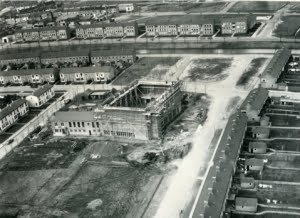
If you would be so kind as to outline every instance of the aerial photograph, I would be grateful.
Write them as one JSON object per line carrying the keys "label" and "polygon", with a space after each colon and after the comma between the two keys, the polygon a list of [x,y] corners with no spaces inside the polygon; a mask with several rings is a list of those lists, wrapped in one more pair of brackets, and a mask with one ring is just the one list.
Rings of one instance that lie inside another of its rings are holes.
{"label": "aerial photograph", "polygon": [[235,0],[0,0],[0,218],[300,218],[300,1]]}

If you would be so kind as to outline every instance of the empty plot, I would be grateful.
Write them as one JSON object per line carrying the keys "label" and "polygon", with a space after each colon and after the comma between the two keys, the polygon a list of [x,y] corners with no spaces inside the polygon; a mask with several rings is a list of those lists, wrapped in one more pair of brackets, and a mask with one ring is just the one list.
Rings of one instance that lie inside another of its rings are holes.
{"label": "empty plot", "polygon": [[275,36],[280,37],[288,37],[295,38],[293,37],[299,38],[299,32],[297,33],[300,27],[300,16],[292,15],[290,16],[283,16],[281,20],[282,20],[282,22],[278,24],[276,28],[273,33]]}
{"label": "empty plot", "polygon": [[270,133],[270,137],[268,138],[289,138],[291,139],[296,138],[300,138],[300,130],[292,129],[271,129]]}
{"label": "empty plot", "polygon": [[113,85],[128,85],[128,83],[135,81],[133,80],[141,79],[149,74],[154,68],[159,67],[163,68],[165,69],[160,72],[162,74],[166,73],[169,68],[175,64],[176,64],[180,57],[143,57],[130,67],[123,72],[117,79],[113,81]]}
{"label": "empty plot", "polygon": [[239,79],[236,84],[238,86],[242,86],[247,84],[251,78],[252,77],[258,72],[267,59],[265,58],[256,58],[252,60],[249,66],[243,73]]}
{"label": "empty plot", "polygon": [[229,59],[196,59],[192,60],[190,64],[187,68],[185,73],[184,74],[184,79],[190,81],[218,81],[223,80],[228,77],[226,70],[230,67],[232,63],[232,59],[228,58]]}
{"label": "empty plot", "polygon": [[268,144],[268,148],[277,150],[282,151],[300,151],[300,141],[296,140],[274,140],[267,142]]}
{"label": "empty plot", "polygon": [[280,9],[286,5],[287,3],[288,2],[262,1],[241,1],[243,2],[238,2],[229,9],[229,12],[267,12],[271,13],[276,11]]}
{"label": "empty plot", "polygon": [[276,181],[296,182],[300,182],[300,175],[299,170],[295,170],[277,169],[273,169],[265,167],[262,173],[262,178],[263,180]]}

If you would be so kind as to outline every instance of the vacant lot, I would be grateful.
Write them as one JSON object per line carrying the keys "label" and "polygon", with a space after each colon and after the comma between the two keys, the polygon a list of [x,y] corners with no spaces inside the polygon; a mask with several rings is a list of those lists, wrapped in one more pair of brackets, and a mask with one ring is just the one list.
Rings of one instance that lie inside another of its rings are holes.
{"label": "vacant lot", "polygon": [[300,16],[290,15],[292,16],[283,16],[282,18],[282,22],[278,24],[276,28],[273,33],[275,36],[280,37],[288,37],[295,38],[293,37],[299,38],[299,32],[297,33],[298,30],[300,26]]}
{"label": "vacant lot", "polygon": [[267,142],[268,144],[268,148],[269,148],[281,151],[300,151],[300,141],[296,140],[272,140]]}
{"label": "vacant lot", "polygon": [[272,124],[272,126],[285,126],[296,127],[300,127],[300,119],[297,119],[296,116],[292,116],[276,115],[267,115],[270,117],[270,121]]}
{"label": "vacant lot", "polygon": [[227,69],[231,66],[232,60],[233,59],[193,59],[187,69],[186,75],[184,79],[186,79],[190,81],[217,81],[225,79],[225,78],[229,75],[225,73]]}
{"label": "vacant lot", "polygon": [[270,133],[270,137],[268,138],[300,138],[300,130],[294,129],[271,129]]}
{"label": "vacant lot", "polygon": [[73,161],[76,157],[78,153],[76,153],[86,146],[86,141],[81,140],[75,141],[67,140],[63,140],[63,139],[51,142],[38,143],[30,142],[25,140],[20,146],[15,149],[13,154],[5,167],[5,170],[15,171],[22,170],[35,170],[48,169],[63,168],[67,168]]}
{"label": "vacant lot", "polygon": [[248,84],[249,80],[257,73],[265,62],[266,60],[266,58],[256,58],[252,60],[248,68],[243,73],[239,79],[236,84],[238,86],[242,86]]}
{"label": "vacant lot", "polygon": [[298,182],[300,182],[300,177],[299,170],[295,170],[277,169],[273,169],[267,168],[265,167],[262,173],[262,178],[263,180],[278,181]]}
{"label": "vacant lot", "polygon": [[181,58],[177,57],[144,57],[139,60],[133,65],[127,69],[118,77],[113,82],[114,85],[128,85],[129,83],[135,81],[133,80],[141,79],[146,76],[153,70],[160,73],[166,73],[169,68],[175,64]]}
{"label": "vacant lot", "polygon": [[229,12],[266,12],[271,13],[276,11],[280,9],[287,4],[287,2],[283,2],[261,1],[245,1],[241,2],[238,2],[229,9]]}

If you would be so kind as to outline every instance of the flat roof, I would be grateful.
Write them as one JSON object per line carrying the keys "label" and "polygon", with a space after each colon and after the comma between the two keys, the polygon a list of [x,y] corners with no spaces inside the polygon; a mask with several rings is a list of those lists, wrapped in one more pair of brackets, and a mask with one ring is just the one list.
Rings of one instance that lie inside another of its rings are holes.
{"label": "flat roof", "polygon": [[252,198],[240,197],[236,197],[235,202],[236,205],[239,206],[254,206],[256,207],[258,203],[258,199],[256,198]]}
{"label": "flat roof", "polygon": [[76,29],[81,29],[79,28],[83,29],[94,28],[101,27],[105,27],[122,26],[134,26],[138,24],[135,22],[114,22],[112,23],[95,23],[88,25],[76,25]]}
{"label": "flat roof", "polygon": [[245,165],[248,165],[246,166],[250,165],[259,166],[263,166],[264,164],[264,163],[263,159],[251,158],[250,159],[246,159],[245,161]]}
{"label": "flat roof", "polygon": [[173,15],[169,16],[157,16],[153,18],[150,18],[145,21],[145,25],[170,25],[191,24],[212,24],[214,23],[214,19],[209,17],[206,17],[202,15]]}
{"label": "flat roof", "polygon": [[39,52],[32,52],[16,53],[3,53],[1,52],[0,56],[0,60],[9,60],[16,59],[33,58],[39,58]]}
{"label": "flat roof", "polygon": [[54,114],[53,122],[54,121],[61,122],[65,122],[88,121],[86,122],[95,120],[94,119],[94,115],[92,111],[59,111]]}
{"label": "flat roof", "polygon": [[262,148],[266,149],[267,148],[267,144],[264,142],[260,142],[256,141],[254,142],[250,142],[249,144],[249,148]]}

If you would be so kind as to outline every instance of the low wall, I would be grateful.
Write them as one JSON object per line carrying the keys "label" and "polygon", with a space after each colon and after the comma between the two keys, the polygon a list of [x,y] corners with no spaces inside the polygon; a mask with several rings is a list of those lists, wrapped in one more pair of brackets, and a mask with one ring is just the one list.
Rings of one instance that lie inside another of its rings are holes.
{"label": "low wall", "polygon": [[[50,105],[44,110],[35,117],[7,139],[7,140],[0,144],[0,160],[14,148],[18,145],[32,132],[39,126],[44,126],[52,115],[54,113],[64,106],[64,102],[63,100],[64,98],[68,98],[72,99],[73,98],[75,93],[73,92],[67,92]],[[9,141],[13,141],[9,144],[8,143]]]}

